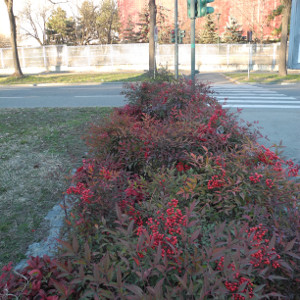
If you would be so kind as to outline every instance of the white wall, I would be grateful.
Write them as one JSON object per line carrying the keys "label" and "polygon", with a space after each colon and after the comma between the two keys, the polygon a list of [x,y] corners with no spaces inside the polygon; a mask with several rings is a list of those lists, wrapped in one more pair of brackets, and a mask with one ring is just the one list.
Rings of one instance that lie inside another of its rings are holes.
{"label": "white wall", "polygon": [[[22,69],[24,73],[37,73],[47,71],[75,71],[79,72],[102,71],[134,70],[138,71],[148,70],[149,54],[149,44],[116,44],[114,45],[74,46],[54,46],[19,48],[19,56]],[[274,71],[278,69],[277,61],[278,53],[278,44],[260,45],[254,44],[249,48],[249,44],[216,44],[210,45],[196,44],[196,69],[200,71],[224,71],[247,70],[249,60],[251,66],[251,70]],[[156,59],[158,68],[161,66],[170,69],[174,69],[174,45],[158,45]],[[13,72],[13,65],[11,49],[0,49],[0,73],[7,74]],[[179,70],[190,70],[191,56],[191,49],[189,44],[179,45]]]}

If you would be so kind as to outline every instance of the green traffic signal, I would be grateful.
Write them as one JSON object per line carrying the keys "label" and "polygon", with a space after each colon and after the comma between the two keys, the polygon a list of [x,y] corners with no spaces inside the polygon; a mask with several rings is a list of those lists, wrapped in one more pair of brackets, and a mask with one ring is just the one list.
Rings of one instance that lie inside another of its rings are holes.
{"label": "green traffic signal", "polygon": [[[214,12],[214,8],[212,7],[207,7],[207,4],[215,1],[213,0],[194,0],[195,8],[195,16],[196,18],[203,17]],[[193,19],[192,12],[191,0],[187,0],[187,5],[188,17]]]}
{"label": "green traffic signal", "polygon": [[215,1],[213,0],[197,0],[198,3],[197,8],[197,14],[196,12],[197,17],[203,17],[214,12],[214,8],[212,7],[207,7],[207,4]]}
{"label": "green traffic signal", "polygon": [[[185,30],[182,30],[178,29],[178,40],[177,38],[178,43],[182,43],[183,39],[185,36]],[[175,29],[171,30],[170,35],[170,41],[171,43],[175,43],[175,30],[173,30]]]}

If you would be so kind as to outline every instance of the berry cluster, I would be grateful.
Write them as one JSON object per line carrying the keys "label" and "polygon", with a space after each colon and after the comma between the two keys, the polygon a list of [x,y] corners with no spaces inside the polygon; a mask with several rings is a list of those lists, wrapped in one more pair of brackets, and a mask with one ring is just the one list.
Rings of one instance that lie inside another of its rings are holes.
{"label": "berry cluster", "polygon": [[262,145],[261,147],[266,151],[261,151],[258,156],[258,159],[265,164],[270,165],[274,165],[275,163],[279,158],[274,152]]}
{"label": "berry cluster", "polygon": [[260,225],[258,226],[253,227],[248,230],[247,229],[248,236],[253,249],[257,249],[255,253],[251,254],[252,259],[253,258],[250,262],[254,267],[259,268],[263,268],[267,265],[271,265],[274,269],[277,269],[280,265],[277,260],[280,259],[280,255],[278,255],[274,247],[270,249],[268,245],[269,241],[269,240],[265,238],[265,237],[268,232],[268,230],[263,228],[262,224],[258,224]]}
{"label": "berry cluster", "polygon": [[212,189],[216,188],[221,187],[223,186],[224,182],[223,180],[220,180],[218,175],[214,175],[213,177],[212,175],[212,179],[208,181],[208,189]]}
{"label": "berry cluster", "polygon": [[266,179],[266,181],[265,181],[267,186],[270,188],[272,188],[274,184],[273,180],[271,179]]}
{"label": "berry cluster", "polygon": [[[253,296],[253,283],[248,278],[241,276],[239,272],[235,272],[234,275],[234,279],[230,281],[226,280],[224,284],[227,289],[231,294],[232,292],[232,298],[235,300],[243,300],[246,298],[243,296],[239,294],[241,293],[248,293],[250,298],[254,297]],[[224,256],[222,256],[218,262],[217,260],[217,267],[216,269],[221,272],[224,268]],[[236,269],[235,265],[232,263],[228,265],[229,270],[231,268],[234,272]],[[245,284],[245,288],[241,291],[238,294],[237,292],[239,289],[241,285],[242,285]]]}
{"label": "berry cluster", "polygon": [[[150,240],[153,240],[153,244],[151,246],[152,249],[156,249],[160,244],[162,248],[162,257],[166,256],[172,259],[174,255],[178,254],[178,238],[180,235],[182,230],[182,226],[186,226],[186,216],[182,214],[181,210],[177,208],[178,200],[172,199],[168,204],[169,208],[165,212],[157,211],[157,218],[153,218],[151,217],[147,219],[146,224],[150,233]],[[137,230],[137,235],[139,236],[148,230],[142,225],[140,225]],[[142,258],[150,245],[146,245],[146,241],[144,247],[137,255]]]}
{"label": "berry cluster", "polygon": [[[234,276],[237,281],[233,282],[225,281],[225,286],[229,292],[230,291],[232,294],[232,298],[235,300],[243,300],[247,299],[243,296],[239,294],[240,293],[247,293],[248,291],[249,297],[249,298],[253,298],[254,294],[253,293],[253,283],[248,278],[241,276],[240,275],[237,271]],[[246,283],[246,285],[244,289],[238,293],[235,292],[237,292],[238,291],[240,286],[245,283]]]}
{"label": "berry cluster", "polygon": [[255,174],[250,176],[249,178],[251,182],[256,183],[260,182],[260,180],[263,176],[263,175],[256,173]]}

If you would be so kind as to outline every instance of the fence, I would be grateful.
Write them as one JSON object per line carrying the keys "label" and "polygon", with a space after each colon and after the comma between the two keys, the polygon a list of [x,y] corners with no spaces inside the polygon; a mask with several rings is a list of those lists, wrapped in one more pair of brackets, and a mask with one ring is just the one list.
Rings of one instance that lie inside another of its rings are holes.
{"label": "fence", "polygon": [[[28,47],[18,48],[19,56],[22,69],[24,73],[36,73],[46,71],[105,71],[128,70],[148,70],[149,48],[148,44],[114,44],[112,45],[64,46],[66,45],[35,47]],[[196,68],[200,71],[224,71],[247,70],[249,64],[251,70],[277,70],[278,44],[211,44],[196,44]],[[158,44],[156,48],[156,55],[157,65],[166,67],[170,69],[174,69],[174,45],[162,45]],[[13,65],[12,52],[10,48],[2,48],[0,51],[0,73],[5,74],[13,71]],[[184,70],[190,70],[191,57],[190,44],[181,44],[179,47],[179,69]]]}

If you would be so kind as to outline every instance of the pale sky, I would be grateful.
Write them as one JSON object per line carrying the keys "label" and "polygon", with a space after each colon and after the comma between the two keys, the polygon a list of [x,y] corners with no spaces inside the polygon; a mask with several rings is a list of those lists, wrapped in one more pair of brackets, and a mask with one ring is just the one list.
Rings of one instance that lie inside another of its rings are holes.
{"label": "pale sky", "polygon": [[[6,6],[3,0],[0,0],[0,34],[5,34],[3,35],[10,36],[9,20]],[[50,2],[47,0],[14,0],[14,13],[17,18],[19,12],[22,11],[27,2],[29,1],[33,3],[33,7],[38,7],[42,5],[48,4]],[[63,9],[67,11],[68,15],[73,16],[76,12],[77,7],[85,0],[57,0],[57,2],[61,2],[65,1],[69,2],[64,4],[59,4]]]}

